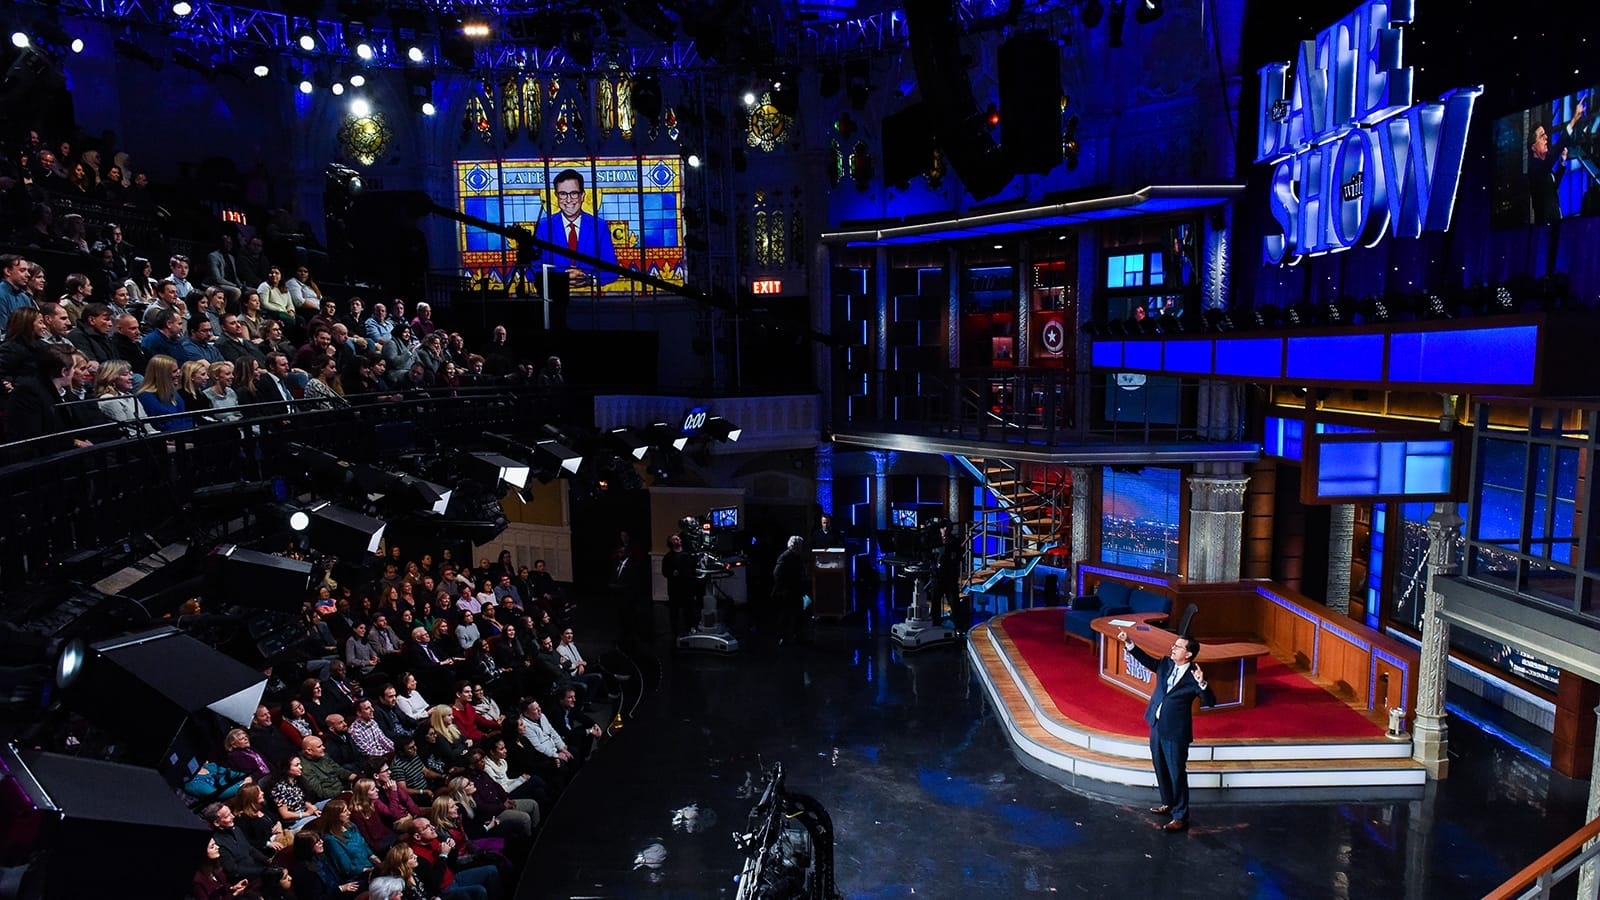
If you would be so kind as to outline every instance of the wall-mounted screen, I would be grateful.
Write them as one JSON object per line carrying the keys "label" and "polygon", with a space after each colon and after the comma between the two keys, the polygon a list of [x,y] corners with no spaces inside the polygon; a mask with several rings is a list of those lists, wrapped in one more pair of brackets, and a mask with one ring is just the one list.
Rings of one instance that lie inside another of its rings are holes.
{"label": "wall-mounted screen", "polygon": [[1494,127],[1492,222],[1497,228],[1544,224],[1579,215],[1600,213],[1600,112],[1595,103],[1600,87],[1591,87],[1496,120]]}
{"label": "wall-mounted screen", "polygon": [[1181,472],[1176,468],[1149,468],[1105,467],[1103,471],[1102,496],[1101,561],[1159,572],[1174,573],[1178,572],[1180,524],[1182,515],[1182,493]]}
{"label": "wall-mounted screen", "polygon": [[[523,226],[559,249],[539,255],[527,276],[537,282],[541,264],[583,273],[572,281],[574,292],[633,293],[641,288],[636,282],[601,270],[559,250],[562,245],[584,256],[594,257],[680,285],[685,281],[682,162],[678,157],[627,157],[614,158],[467,160],[455,162],[457,207],[462,213],[498,224]],[[503,236],[462,224],[457,231],[460,272],[476,282],[485,278],[496,284],[508,283],[516,269],[515,248]],[[581,183],[568,179],[558,186],[553,180],[566,171],[579,174]]]}

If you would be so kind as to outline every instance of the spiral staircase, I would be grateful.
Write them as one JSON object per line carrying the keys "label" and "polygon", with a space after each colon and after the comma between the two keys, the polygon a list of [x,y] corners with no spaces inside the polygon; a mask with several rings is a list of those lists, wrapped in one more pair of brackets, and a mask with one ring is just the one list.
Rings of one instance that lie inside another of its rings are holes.
{"label": "spiral staircase", "polygon": [[1009,590],[1011,582],[1026,578],[1056,547],[1070,547],[1070,523],[1071,483],[1065,467],[1015,461],[997,457],[952,457],[982,487],[973,511],[974,533],[969,544],[972,556],[966,591],[980,607],[984,596]]}

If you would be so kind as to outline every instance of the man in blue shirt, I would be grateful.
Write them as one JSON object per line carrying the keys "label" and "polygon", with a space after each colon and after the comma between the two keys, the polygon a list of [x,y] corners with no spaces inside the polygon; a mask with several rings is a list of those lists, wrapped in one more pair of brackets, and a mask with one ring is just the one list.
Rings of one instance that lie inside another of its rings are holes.
{"label": "man in blue shirt", "polygon": [[187,326],[188,335],[182,343],[182,348],[187,357],[179,361],[204,360],[208,362],[220,362],[225,361],[219,349],[214,343],[215,333],[210,319],[204,316],[196,315],[191,318]]}
{"label": "man in blue shirt", "polygon": [[[540,224],[537,236],[543,240],[613,265],[617,264],[616,252],[609,224],[595,215],[583,211],[585,194],[583,176],[575,169],[564,169],[553,178],[553,186],[557,203],[557,214],[546,216]],[[538,279],[540,264],[548,264],[569,273],[571,288],[582,288],[612,283],[618,276],[614,273],[601,270],[557,251],[544,251],[531,272]]]}
{"label": "man in blue shirt", "polygon": [[184,325],[183,320],[175,310],[169,310],[165,315],[161,325],[144,336],[140,343],[143,350],[150,356],[166,355],[181,363],[197,358],[187,352],[183,338]]}
{"label": "man in blue shirt", "polygon": [[24,291],[28,282],[29,273],[27,260],[16,254],[2,254],[0,258],[0,333],[2,333],[11,314],[18,309],[34,305],[32,300]]}

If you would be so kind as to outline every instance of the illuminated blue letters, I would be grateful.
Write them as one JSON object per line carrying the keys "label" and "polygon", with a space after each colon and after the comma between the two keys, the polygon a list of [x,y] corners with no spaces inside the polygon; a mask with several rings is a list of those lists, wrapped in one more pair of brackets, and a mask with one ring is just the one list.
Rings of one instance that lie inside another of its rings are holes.
{"label": "illuminated blue letters", "polygon": [[1314,38],[1300,43],[1294,63],[1274,63],[1260,69],[1260,114],[1256,162],[1270,165],[1269,211],[1283,233],[1264,238],[1264,258],[1269,264],[1292,265],[1306,257],[1374,245],[1390,234],[1405,237],[1449,229],[1460,178],[1468,128],[1482,86],[1453,90],[1436,102],[1412,103],[1412,70],[1402,64],[1403,34],[1397,26],[1414,20],[1414,0],[1370,0]]}

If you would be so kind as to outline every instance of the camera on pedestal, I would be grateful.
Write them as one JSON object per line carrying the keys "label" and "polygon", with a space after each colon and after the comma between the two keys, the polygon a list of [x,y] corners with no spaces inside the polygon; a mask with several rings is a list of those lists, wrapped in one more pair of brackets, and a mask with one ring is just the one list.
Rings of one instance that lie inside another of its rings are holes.
{"label": "camera on pedestal", "polygon": [[739,641],[720,620],[719,607],[722,601],[732,602],[732,598],[719,586],[719,581],[733,576],[733,567],[741,563],[741,559],[719,553],[718,538],[713,526],[718,511],[703,519],[690,515],[680,520],[678,533],[684,552],[693,556],[697,578],[703,586],[701,619],[689,633],[678,638],[677,645],[680,649],[730,653],[739,650]]}

